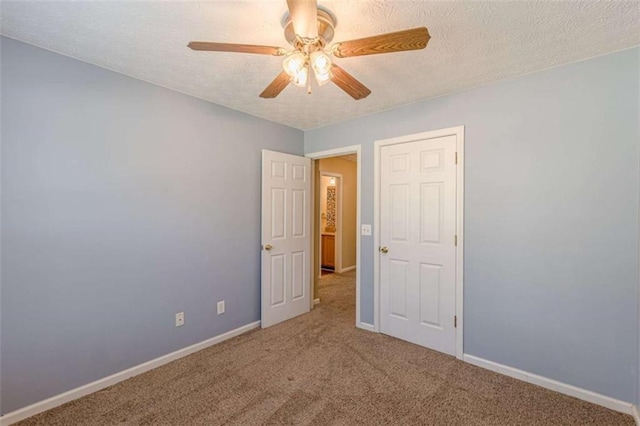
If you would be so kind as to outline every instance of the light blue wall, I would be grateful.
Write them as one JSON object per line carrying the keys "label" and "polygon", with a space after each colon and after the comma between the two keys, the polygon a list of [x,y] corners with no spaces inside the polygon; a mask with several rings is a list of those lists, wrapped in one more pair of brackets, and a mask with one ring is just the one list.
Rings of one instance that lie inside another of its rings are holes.
{"label": "light blue wall", "polygon": [[[2,414],[259,319],[260,150],[264,148],[301,154],[303,133],[1,37],[2,58],[2,172],[1,411]],[[396,109],[305,133],[305,153],[355,144],[363,144],[362,223],[373,222],[373,140],[459,125],[466,127],[465,294],[465,352],[628,401],[637,400],[638,341],[637,311],[638,227],[639,48]],[[362,320],[373,322],[373,238],[362,237]],[[186,326],[174,328],[174,313],[186,311]],[[215,301],[227,301],[227,314],[215,316]]]}
{"label": "light blue wall", "polygon": [[[227,109],[2,37],[2,313],[1,411],[6,413],[254,321],[259,320],[260,168],[262,148],[298,154],[303,152],[303,132]],[[184,310],[187,324],[179,329],[174,326],[174,314]],[[225,299],[226,314],[216,316],[216,302]]]}
{"label": "light blue wall", "polygon": [[[637,337],[636,297],[638,257],[638,139],[639,49],[634,49],[395,109],[305,133],[305,153],[362,143],[362,223],[373,223],[373,145],[376,140],[460,125],[465,125],[465,321],[464,352],[627,401],[636,401]],[[373,323],[373,237],[361,237],[361,321]]]}

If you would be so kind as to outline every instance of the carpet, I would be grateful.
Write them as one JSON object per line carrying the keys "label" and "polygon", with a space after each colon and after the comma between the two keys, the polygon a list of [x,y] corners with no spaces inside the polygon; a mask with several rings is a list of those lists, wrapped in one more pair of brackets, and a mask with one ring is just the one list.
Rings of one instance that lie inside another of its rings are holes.
{"label": "carpet", "polygon": [[449,356],[387,336],[355,328],[355,272],[322,276],[319,287],[321,303],[309,313],[264,330],[255,330],[23,421],[18,425],[376,425],[635,425],[632,417],[467,364]]}

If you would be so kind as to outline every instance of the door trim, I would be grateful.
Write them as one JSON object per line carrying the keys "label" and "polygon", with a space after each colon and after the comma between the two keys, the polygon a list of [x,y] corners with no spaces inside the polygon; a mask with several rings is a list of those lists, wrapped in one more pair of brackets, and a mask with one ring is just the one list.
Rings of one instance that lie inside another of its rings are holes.
{"label": "door trim", "polygon": [[[362,211],[361,206],[361,166],[362,162],[361,145],[354,145],[344,147],[311,153],[304,154],[313,160],[355,153],[357,154],[357,195],[356,206],[357,212],[356,216],[357,220],[356,229],[357,234],[356,243],[356,316],[355,323],[356,327],[368,329],[368,324],[361,323],[360,310],[361,282],[361,231],[361,215]],[[312,292],[313,290],[313,279],[310,284]],[[312,184],[312,192],[315,191],[315,186]],[[315,200],[315,194],[312,193],[312,200]],[[312,278],[315,274],[315,271],[312,271]],[[309,212],[313,219],[314,214]],[[317,247],[312,247],[313,251]],[[315,209],[314,205],[311,209]],[[311,226],[314,226],[312,221]],[[313,256],[317,255],[314,252]]]}
{"label": "door trim", "polygon": [[380,332],[380,282],[379,271],[380,265],[378,248],[380,244],[379,232],[380,228],[380,172],[381,150],[383,146],[406,143],[427,139],[449,136],[456,136],[457,163],[456,174],[456,233],[457,237],[456,256],[456,280],[455,313],[457,317],[456,338],[456,359],[463,359],[463,326],[464,322],[463,313],[463,280],[464,264],[463,260],[464,246],[464,126],[458,126],[449,128],[374,141],[374,245],[373,249],[374,267],[374,330]]}
{"label": "door trim", "polygon": [[[338,173],[328,172],[320,170],[320,177],[324,176],[331,177],[338,179],[336,183],[337,196],[336,203],[336,214],[337,216],[336,220],[337,224],[335,233],[334,250],[335,256],[334,263],[334,273],[341,273],[345,272],[342,267],[342,204],[343,200],[342,197],[343,175]],[[323,229],[319,228],[319,234],[317,237],[321,240],[322,230]],[[320,240],[317,248],[321,251],[321,242]]]}

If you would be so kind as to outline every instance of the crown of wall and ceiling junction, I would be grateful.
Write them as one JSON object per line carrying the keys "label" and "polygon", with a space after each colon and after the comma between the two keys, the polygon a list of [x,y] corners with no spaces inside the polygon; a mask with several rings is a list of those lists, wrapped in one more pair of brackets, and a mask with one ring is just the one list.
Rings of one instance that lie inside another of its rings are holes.
{"label": "crown of wall and ceiling junction", "polygon": [[461,1],[434,2],[420,1],[320,1],[320,5],[329,9],[338,17],[334,41],[347,40],[426,25],[432,37],[426,49],[382,55],[337,59],[336,64],[347,66],[351,74],[372,90],[372,96],[356,102],[334,85],[316,88],[311,95],[294,87],[287,87],[278,98],[265,100],[257,96],[281,69],[282,57],[228,53],[205,54],[185,48],[190,40],[213,40],[224,42],[286,46],[281,21],[287,10],[286,1],[255,1],[241,2],[42,2],[2,1],[1,31],[4,35],[134,77],[260,117],[304,130],[323,126],[379,111],[508,78],[640,45],[640,8],[638,2],[578,1],[553,1],[483,2]]}

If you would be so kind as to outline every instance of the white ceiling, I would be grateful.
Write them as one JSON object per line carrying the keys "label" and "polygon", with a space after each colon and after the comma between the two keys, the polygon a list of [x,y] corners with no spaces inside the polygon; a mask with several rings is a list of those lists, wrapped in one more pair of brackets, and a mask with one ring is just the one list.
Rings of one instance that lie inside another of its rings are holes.
{"label": "white ceiling", "polygon": [[338,17],[334,42],[427,25],[432,38],[425,50],[343,59],[335,61],[370,88],[373,93],[365,100],[355,101],[332,84],[317,88],[309,96],[304,89],[289,85],[278,98],[267,100],[257,97],[280,71],[282,57],[229,53],[192,51],[185,46],[191,40],[286,46],[280,21],[286,11],[286,0],[222,1],[23,1],[1,1],[1,32],[5,35],[250,114],[301,129],[314,128],[417,101],[511,77],[640,45],[640,1],[559,1],[545,0],[513,1],[319,1]]}

